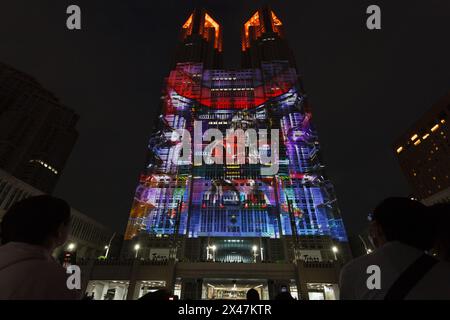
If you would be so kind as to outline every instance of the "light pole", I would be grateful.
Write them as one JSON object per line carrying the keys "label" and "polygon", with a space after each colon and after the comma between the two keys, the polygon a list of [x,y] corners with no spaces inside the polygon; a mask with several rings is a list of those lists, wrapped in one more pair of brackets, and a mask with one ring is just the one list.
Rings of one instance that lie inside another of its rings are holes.
{"label": "light pole", "polygon": [[368,254],[372,253],[372,249],[368,247],[366,243],[361,235],[358,235],[363,244],[363,245],[365,249],[367,255]]}
{"label": "light pole", "polygon": [[252,250],[253,250],[254,262],[255,263],[257,262],[256,257],[257,259],[257,253],[258,247],[255,245],[253,245]]}
{"label": "light pole", "polygon": [[337,260],[337,256],[338,250],[337,246],[334,246],[331,248],[334,255],[334,259]]}
{"label": "light pole", "polygon": [[135,252],[136,251],[135,257],[137,260],[138,256],[138,253],[140,249],[140,245],[138,244],[137,243],[134,247]]}
{"label": "light pole", "polygon": [[215,262],[215,256],[216,258],[215,252],[217,248],[216,245],[213,245],[211,248],[213,252],[213,262]]}
{"label": "light pole", "polygon": [[109,251],[111,244],[111,243],[116,234],[115,231],[109,241],[108,245],[105,246],[106,253],[105,254],[105,258],[108,258]]}

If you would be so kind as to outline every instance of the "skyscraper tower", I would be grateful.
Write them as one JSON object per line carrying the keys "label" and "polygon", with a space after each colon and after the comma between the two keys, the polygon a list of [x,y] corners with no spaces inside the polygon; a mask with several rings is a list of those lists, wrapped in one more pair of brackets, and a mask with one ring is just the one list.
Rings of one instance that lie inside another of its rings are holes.
{"label": "skyscraper tower", "polygon": [[175,63],[189,62],[192,63],[194,62],[203,63],[204,68],[222,68],[222,28],[218,22],[214,19],[204,10],[204,9],[196,8],[183,25],[181,30],[179,43],[176,50],[175,59]]}
{"label": "skyscraper tower", "polygon": [[76,127],[79,117],[74,111],[61,104],[59,100],[50,92],[41,86],[33,77],[0,62],[0,168],[43,192],[49,193],[53,191],[74,146],[78,137]]}
{"label": "skyscraper tower", "polygon": [[284,26],[282,22],[270,8],[267,6],[256,11],[250,19],[243,25],[242,38],[242,68],[259,68],[262,61],[276,61],[274,60],[288,61],[291,68],[296,66],[294,56],[285,38]]}
{"label": "skyscraper tower", "polygon": [[[195,10],[183,25],[176,65],[167,78],[159,126],[150,138],[148,164],[140,178],[133,202],[125,237],[132,249],[137,243],[142,257],[149,258],[162,255],[175,260],[258,264],[278,261],[294,265],[304,260],[325,261],[343,260],[348,256],[346,235],[331,182],[326,178],[320,156],[320,147],[306,96],[302,89],[293,56],[284,37],[283,24],[269,7],[258,10],[244,25],[242,37],[242,65],[246,68],[239,70],[218,69],[222,49],[221,38],[221,26],[205,10]],[[209,163],[201,159],[206,153],[218,158],[223,155],[223,163]],[[181,147],[187,135],[194,139],[187,151]],[[278,155],[276,162],[263,161],[263,153],[271,157]],[[250,137],[253,133],[258,137],[257,152]],[[198,285],[182,277],[185,288]],[[272,275],[267,275],[262,286],[267,287]],[[212,272],[210,284],[217,280],[217,272]],[[243,160],[236,157],[243,154]]]}

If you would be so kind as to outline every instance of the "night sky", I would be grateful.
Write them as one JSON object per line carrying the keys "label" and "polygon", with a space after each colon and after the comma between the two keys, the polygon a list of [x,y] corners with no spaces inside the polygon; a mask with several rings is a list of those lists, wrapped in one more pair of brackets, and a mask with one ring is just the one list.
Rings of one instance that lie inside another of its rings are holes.
{"label": "night sky", "polygon": [[[315,0],[275,1],[231,1],[75,0],[1,0],[0,5],[0,60],[34,77],[81,117],[78,126],[79,138],[54,194],[68,200],[71,206],[120,232],[124,232],[134,191],[144,162],[148,135],[152,132],[153,119],[157,116],[163,80],[168,73],[179,30],[195,5],[201,4],[222,24],[226,67],[239,67],[241,26],[261,4],[269,2],[283,23],[313,108],[314,121],[318,130],[328,175],[335,185],[342,214],[349,233],[354,235],[364,226],[367,214],[383,197],[410,194],[410,190],[396,160],[392,145],[395,140],[436,101],[450,90],[450,0],[398,1],[323,1]],[[75,3],[82,8],[82,31],[66,30],[66,7]],[[382,9],[382,30],[370,31],[366,28],[366,7],[377,3]]]}

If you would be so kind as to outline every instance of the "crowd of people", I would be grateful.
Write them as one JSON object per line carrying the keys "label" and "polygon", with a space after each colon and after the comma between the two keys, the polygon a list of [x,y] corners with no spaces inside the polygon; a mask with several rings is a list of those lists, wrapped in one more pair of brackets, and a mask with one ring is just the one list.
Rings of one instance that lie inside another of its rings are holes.
{"label": "crowd of people", "polygon": [[[340,299],[348,300],[450,299],[450,234],[448,230],[450,223],[450,204],[438,204],[428,207],[418,201],[407,198],[388,198],[381,202],[370,216],[370,238],[376,250],[372,253],[356,258],[343,267],[340,278]],[[70,222],[70,207],[65,201],[51,196],[43,195],[28,198],[16,203],[7,211],[0,224],[1,239],[0,254],[0,299],[45,299],[54,300],[83,298],[79,290],[69,290],[66,284],[67,275],[65,270],[52,256],[53,250],[67,241]],[[166,290],[159,290],[142,296],[142,300],[177,300]],[[283,290],[277,295],[276,300],[294,300],[287,290]],[[247,293],[247,300],[259,300],[258,290],[250,289]],[[375,270],[374,275],[368,270]]]}

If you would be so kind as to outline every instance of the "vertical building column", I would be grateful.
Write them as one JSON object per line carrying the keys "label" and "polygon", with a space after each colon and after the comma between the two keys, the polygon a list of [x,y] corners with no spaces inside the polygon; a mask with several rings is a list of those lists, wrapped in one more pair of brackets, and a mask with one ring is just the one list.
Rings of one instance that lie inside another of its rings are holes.
{"label": "vertical building column", "polygon": [[138,299],[138,291],[139,289],[137,285],[137,281],[135,280],[130,280],[128,289],[127,293],[126,300],[134,300]]}
{"label": "vertical building column", "polygon": [[124,296],[125,289],[124,286],[120,285],[118,286],[117,286],[115,291],[114,300],[123,300]]}
{"label": "vertical building column", "polygon": [[96,282],[95,284],[94,295],[94,300],[102,300],[102,293],[104,288],[104,284],[100,282]]}
{"label": "vertical building column", "polygon": [[332,287],[333,292],[334,290],[335,299],[338,300],[340,299],[340,289],[338,284],[333,284]]}
{"label": "vertical building column", "polygon": [[90,260],[88,264],[83,266],[81,266],[81,291],[83,295],[86,291],[87,291],[89,283],[89,282],[91,279],[92,269],[93,271],[94,265],[95,260]]}
{"label": "vertical building column", "polygon": [[271,300],[275,299],[276,296],[275,285],[273,280],[269,279],[268,282],[267,286],[268,290],[269,299]]}
{"label": "vertical building column", "polygon": [[105,299],[105,295],[106,295],[109,289],[109,284],[108,282],[104,282],[104,283],[101,294],[100,300],[104,300]]}
{"label": "vertical building column", "polygon": [[296,278],[298,297],[299,295],[299,300],[309,300],[308,293],[307,284],[302,275],[303,273],[304,275],[303,266],[303,262],[301,261],[297,261],[297,280]]}
{"label": "vertical building column", "polygon": [[166,270],[166,274],[165,278],[166,284],[165,288],[172,294],[174,294],[174,288],[176,280],[176,261],[169,261]]}
{"label": "vertical building column", "polygon": [[130,273],[129,282],[129,286],[128,288],[126,300],[134,300],[138,299],[138,293],[140,288],[138,288],[136,279],[137,273],[139,269],[140,264],[138,259],[134,259],[133,262]]}
{"label": "vertical building column", "polygon": [[196,288],[195,299],[199,299],[198,300],[202,299],[203,280],[201,278],[197,278],[199,279],[196,279]]}

